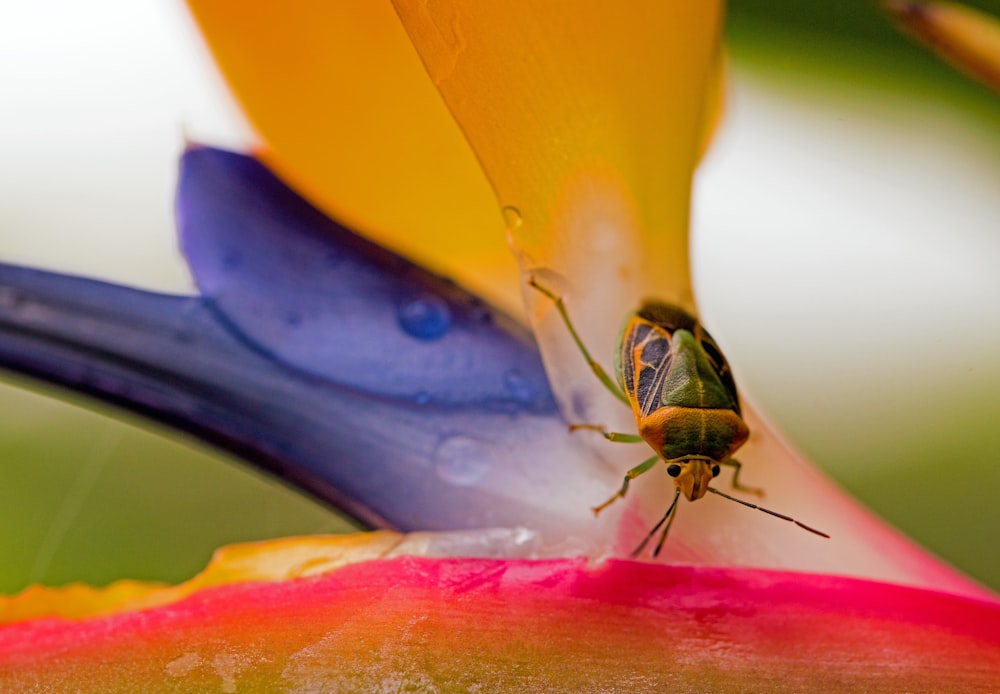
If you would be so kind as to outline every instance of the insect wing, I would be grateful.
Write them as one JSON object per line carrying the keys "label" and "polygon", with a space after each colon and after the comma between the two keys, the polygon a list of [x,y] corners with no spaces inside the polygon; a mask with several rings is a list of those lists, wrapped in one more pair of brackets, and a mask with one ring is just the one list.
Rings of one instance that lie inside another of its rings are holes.
{"label": "insect wing", "polygon": [[[693,316],[678,307],[661,302],[646,301],[639,310],[628,317],[623,327],[619,342],[620,347],[616,357],[616,368],[619,382],[638,416],[647,416],[661,407],[679,404],[675,402],[664,402],[665,394],[669,391],[668,380],[675,357],[674,333],[679,329],[692,335],[700,354],[695,359],[711,369],[728,396],[726,406],[740,415],[739,401],[735,383],[728,363],[712,337]],[[704,377],[708,377],[706,371],[699,369]],[[674,380],[680,374],[673,374]]]}
{"label": "insect wing", "polygon": [[644,417],[661,406],[661,396],[663,385],[671,363],[671,334],[665,329],[634,314],[627,320],[623,329],[617,363],[619,380],[635,412]]}
{"label": "insect wing", "polygon": [[734,410],[737,414],[741,414],[736,385],[730,367],[721,350],[707,331],[699,325],[697,336],[702,349],[708,357],[715,371],[719,377],[724,387],[731,397]]}

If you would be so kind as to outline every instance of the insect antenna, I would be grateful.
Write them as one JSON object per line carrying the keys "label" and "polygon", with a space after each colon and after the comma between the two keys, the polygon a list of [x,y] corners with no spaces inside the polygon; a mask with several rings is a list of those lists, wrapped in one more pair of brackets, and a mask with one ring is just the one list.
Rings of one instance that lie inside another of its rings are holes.
{"label": "insect antenna", "polygon": [[753,509],[756,509],[770,515],[793,523],[803,529],[820,536],[829,539],[829,535],[821,531],[804,524],[793,518],[731,496],[709,486],[706,490],[713,493],[735,502]]}
{"label": "insect antenna", "polygon": [[666,523],[662,534],[653,555],[654,557],[658,555],[665,541],[668,532],[673,521],[681,489],[677,488],[672,503],[662,518],[658,521],[639,545],[631,554],[633,558],[639,555],[660,527]]}

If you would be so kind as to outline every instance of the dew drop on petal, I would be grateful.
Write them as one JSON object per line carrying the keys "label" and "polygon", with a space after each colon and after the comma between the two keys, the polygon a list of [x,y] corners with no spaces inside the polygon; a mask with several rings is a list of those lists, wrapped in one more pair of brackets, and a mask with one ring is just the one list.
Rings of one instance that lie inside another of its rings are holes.
{"label": "dew drop on petal", "polygon": [[503,382],[508,391],[518,402],[525,403],[529,403],[535,398],[535,391],[529,381],[525,378],[521,372],[515,369],[511,369],[504,373],[503,378]]}
{"label": "dew drop on petal", "polygon": [[519,209],[513,206],[504,206],[501,211],[506,225],[507,229],[511,230],[515,230],[521,227],[523,223],[523,219]]}
{"label": "dew drop on petal", "polygon": [[468,486],[476,484],[484,477],[494,463],[494,453],[486,443],[464,436],[453,436],[441,441],[433,455],[433,459],[438,476],[447,483],[458,486]]}
{"label": "dew drop on petal", "polygon": [[410,335],[421,340],[432,340],[440,338],[450,329],[452,322],[451,312],[446,302],[437,296],[426,294],[406,300],[400,307],[398,315],[400,326]]}

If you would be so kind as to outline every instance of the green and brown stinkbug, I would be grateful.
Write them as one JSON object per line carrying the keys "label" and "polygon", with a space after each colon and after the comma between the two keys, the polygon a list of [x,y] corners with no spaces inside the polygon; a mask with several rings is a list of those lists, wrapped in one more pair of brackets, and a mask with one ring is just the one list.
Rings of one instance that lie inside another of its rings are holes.
{"label": "green and brown stinkbug", "polygon": [[552,300],[573,339],[595,375],[610,392],[633,410],[638,434],[611,432],[596,424],[571,424],[570,430],[595,430],[611,442],[646,443],[657,453],[625,473],[621,489],[594,509],[595,515],[626,494],[631,480],[652,469],[662,459],[677,488],[668,510],[631,554],[638,556],[662,525],[663,530],[652,556],[660,553],[674,518],[681,493],[691,502],[700,499],[708,492],[790,522],[827,539],[829,535],[782,514],[725,494],[708,485],[724,465],[733,468],[732,488],[760,495],[763,491],[740,485],[741,463],[731,457],[749,437],[749,430],[742,417],[735,381],[722,351],[696,318],[677,306],[657,301],[648,301],[627,317],[620,334],[615,359],[616,384],[590,354],[569,318],[563,299],[531,278],[528,285]]}

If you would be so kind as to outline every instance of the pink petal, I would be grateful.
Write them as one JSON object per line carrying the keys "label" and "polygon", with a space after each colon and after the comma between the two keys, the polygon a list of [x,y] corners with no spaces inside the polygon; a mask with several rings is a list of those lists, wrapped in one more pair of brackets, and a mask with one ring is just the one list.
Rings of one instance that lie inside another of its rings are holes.
{"label": "pink petal", "polygon": [[888,584],[827,576],[751,570],[655,565],[617,560],[591,568],[582,560],[523,561],[400,557],[351,565],[321,576],[289,581],[227,585],[206,589],[169,606],[84,621],[49,619],[10,625],[0,630],[0,688],[12,691],[107,691],[291,689],[295,691],[466,690],[478,687],[485,691],[677,691],[791,689],[798,691],[986,691],[1000,682],[1000,604]]}

